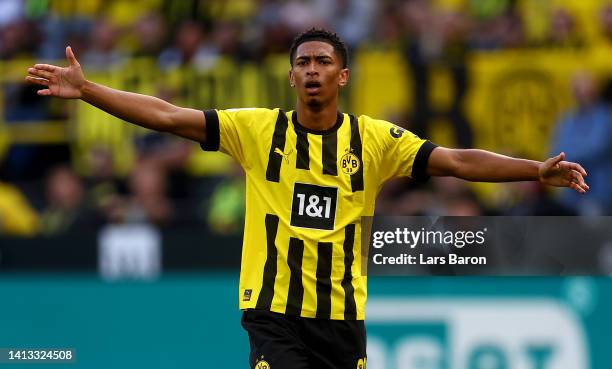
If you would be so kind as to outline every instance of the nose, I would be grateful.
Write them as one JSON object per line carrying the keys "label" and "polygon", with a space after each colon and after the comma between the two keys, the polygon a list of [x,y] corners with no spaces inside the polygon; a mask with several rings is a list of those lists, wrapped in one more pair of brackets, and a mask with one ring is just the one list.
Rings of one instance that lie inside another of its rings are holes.
{"label": "nose", "polygon": [[306,73],[307,73],[308,76],[317,75],[318,73],[315,63],[311,63]]}

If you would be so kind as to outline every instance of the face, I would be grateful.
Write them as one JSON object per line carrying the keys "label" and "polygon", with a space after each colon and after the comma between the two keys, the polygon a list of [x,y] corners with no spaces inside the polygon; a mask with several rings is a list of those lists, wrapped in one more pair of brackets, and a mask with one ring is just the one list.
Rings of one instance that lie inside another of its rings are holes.
{"label": "face", "polygon": [[343,67],[341,58],[335,52],[333,46],[325,42],[319,41],[310,41],[301,44],[297,49],[294,58],[293,66],[289,73],[290,84],[296,89],[299,100],[306,105],[312,108],[322,108],[326,106],[337,99],[339,88],[348,82],[349,70]]}
{"label": "face", "polygon": [[585,72],[579,72],[573,76],[572,81],[572,87],[574,95],[576,100],[580,106],[587,106],[593,103],[597,100],[597,89],[595,81],[593,77],[589,74]]}

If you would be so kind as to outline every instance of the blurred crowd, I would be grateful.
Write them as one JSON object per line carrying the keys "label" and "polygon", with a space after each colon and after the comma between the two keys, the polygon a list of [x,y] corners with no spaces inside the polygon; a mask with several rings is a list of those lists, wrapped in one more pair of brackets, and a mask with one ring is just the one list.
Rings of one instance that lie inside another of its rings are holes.
{"label": "blurred crowd", "polygon": [[[454,0],[169,0],[0,0],[0,61],[21,58],[44,60],[62,60],[65,45],[71,45],[87,69],[106,69],[135,57],[154,58],[161,69],[183,66],[208,69],[221,57],[229,57],[238,63],[263,61],[268,55],[286,53],[294,36],[305,29],[314,26],[328,27],[339,33],[353,53],[362,48],[397,48],[405,55],[413,81],[413,107],[410,129],[427,138],[428,124],[434,114],[428,102],[429,85],[427,70],[435,63],[444,63],[450,70],[455,89],[449,114],[458,147],[473,147],[471,127],[462,107],[469,80],[467,59],[472,51],[529,48],[566,48],[578,50],[612,45],[612,4],[606,1]],[[70,164],[70,151],[65,151],[34,175],[21,175],[0,164],[0,234],[53,235],[78,227],[127,222],[147,222],[162,226],[191,222],[207,225],[221,233],[240,232],[243,220],[244,187],[241,170],[237,168],[228,176],[209,178],[190,178],[181,169],[191,149],[180,142],[164,139],[156,151],[159,137],[152,135],[139,152],[135,169],[125,178],[116,178],[108,168],[105,152],[97,153],[98,169],[93,177],[78,176]],[[586,72],[575,76],[572,83],[577,108],[560,117],[553,140],[554,154],[562,150],[573,160],[580,161],[588,170],[592,192],[586,200],[567,192],[556,198],[536,182],[513,184],[514,201],[502,209],[485,206],[464,182],[446,178],[435,179],[426,187],[417,187],[402,180],[391,183],[381,194],[378,211],[390,214],[482,215],[487,214],[531,215],[612,214],[612,192],[605,187],[612,175],[612,123],[609,87],[599,86],[592,76]]]}
{"label": "blurred crowd", "polygon": [[353,52],[363,45],[394,46],[416,44],[423,59],[447,58],[449,62],[460,60],[466,50],[488,50],[533,47],[559,47],[582,48],[597,42],[612,42],[612,5],[604,0],[546,0],[540,1],[518,0],[295,0],[104,0],[1,0],[0,5],[0,60],[29,56],[52,60],[62,59],[65,45],[70,43],[87,64],[107,68],[109,64],[120,63],[124,57],[149,56],[157,58],[162,67],[190,63],[208,65],[221,55],[228,55],[239,61],[257,61],[272,53],[285,53],[296,33],[313,26],[326,27],[338,31]]}

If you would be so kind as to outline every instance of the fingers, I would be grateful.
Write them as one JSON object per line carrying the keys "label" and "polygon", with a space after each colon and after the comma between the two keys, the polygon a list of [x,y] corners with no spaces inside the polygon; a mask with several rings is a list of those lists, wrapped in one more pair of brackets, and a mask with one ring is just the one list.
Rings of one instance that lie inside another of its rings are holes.
{"label": "fingers", "polygon": [[582,186],[582,185],[586,186],[586,184],[583,177],[581,173],[575,170],[572,170],[570,176],[571,174],[572,182],[573,180],[576,184],[577,183]]}
{"label": "fingers", "polygon": [[[587,174],[586,170],[579,164],[571,162],[561,161],[563,162],[558,162],[558,167],[563,170],[568,172],[566,177],[569,182],[567,185],[571,188],[582,194],[586,193],[590,188],[583,179]],[[556,159],[565,153],[561,153],[561,154],[554,158]]]}
{"label": "fingers", "polygon": [[[50,83],[47,79],[36,77],[30,76],[26,76],[26,78],[25,78],[27,82],[31,83],[48,87]],[[49,88],[45,88],[47,89],[42,89],[37,91],[38,96],[48,96],[52,95],[52,94]]]}
{"label": "fingers", "polygon": [[581,174],[576,171],[570,170],[564,174],[564,175],[567,180],[574,182],[578,182],[578,183],[582,181],[582,177]]}
{"label": "fingers", "polygon": [[26,76],[26,81],[30,83],[46,86],[48,86],[50,82],[47,79],[43,78],[36,77],[30,76]]}
{"label": "fingers", "polygon": [[67,46],[66,49],[66,56],[71,66],[78,66],[79,64],[70,46]]}
{"label": "fingers", "polygon": [[573,189],[579,193],[583,194],[586,193],[586,190],[579,186],[578,184],[571,182],[570,184],[569,182],[569,187]]}
{"label": "fingers", "polygon": [[588,191],[585,187],[578,185],[580,184],[573,183],[572,186],[573,189],[582,194],[584,194]]}
{"label": "fingers", "polygon": [[579,193],[583,194],[587,192],[588,190],[589,189],[585,187],[580,185],[580,184],[575,182],[571,180],[566,180],[564,184],[565,187],[568,187],[574,190]]}
{"label": "fingers", "polygon": [[589,189],[590,188],[586,183],[581,173],[575,170],[572,170],[569,174],[567,179],[568,181],[568,186],[572,188],[580,193],[586,193]]}
{"label": "fingers", "polygon": [[586,171],[580,164],[571,162],[561,162],[560,164],[561,168],[570,170],[574,170],[582,174],[583,176],[587,176],[587,172]]}
{"label": "fingers", "polygon": [[50,80],[54,77],[54,74],[48,71],[40,69],[32,68],[28,68],[28,73],[33,76]]}
{"label": "fingers", "polygon": [[565,154],[566,153],[562,152],[560,154],[552,158],[551,163],[550,161],[550,166],[553,167],[561,162],[565,158]]}
{"label": "fingers", "polygon": [[566,153],[562,152],[560,154],[554,157],[549,158],[546,160],[544,162],[541,169],[545,172],[548,172],[549,170],[558,168],[558,164],[565,158],[565,154]]}
{"label": "fingers", "polygon": [[35,64],[33,68],[38,70],[42,70],[50,72],[55,72],[60,68],[58,67],[53,65],[45,64]]}

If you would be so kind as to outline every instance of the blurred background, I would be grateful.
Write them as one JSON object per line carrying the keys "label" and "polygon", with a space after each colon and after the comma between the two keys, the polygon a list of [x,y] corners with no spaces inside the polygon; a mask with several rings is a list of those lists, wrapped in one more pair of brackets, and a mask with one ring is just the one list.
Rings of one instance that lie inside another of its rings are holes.
{"label": "blurred background", "polygon": [[[37,97],[36,87],[23,83],[27,67],[36,62],[65,64],[64,47],[71,44],[89,79],[120,89],[154,95],[181,106],[201,108],[279,107],[292,110],[296,100],[287,82],[289,44],[297,33],[315,25],[337,31],[350,48],[351,82],[341,95],[341,110],[392,121],[442,146],[475,147],[537,160],[565,151],[568,160],[580,162],[589,173],[590,192],[586,197],[529,183],[477,184],[437,177],[423,187],[402,179],[391,182],[381,191],[376,212],[389,215],[558,215],[612,216],[612,71],[612,0],[105,0],[0,0],[0,347],[76,347],[78,367],[165,368],[213,365],[228,368],[247,367],[248,341],[240,329],[236,300],[244,208],[243,170],[224,154],[202,152],[195,143],[128,125],[84,103]],[[612,285],[607,278],[384,278],[371,281],[370,368],[607,368],[610,356],[605,347],[611,323]],[[612,245],[603,245],[594,256],[593,274],[612,274]],[[384,301],[391,296],[417,308],[386,313]],[[431,317],[432,306],[450,307]],[[476,304],[477,318],[467,314]],[[515,312],[500,308],[516,306]]]}

